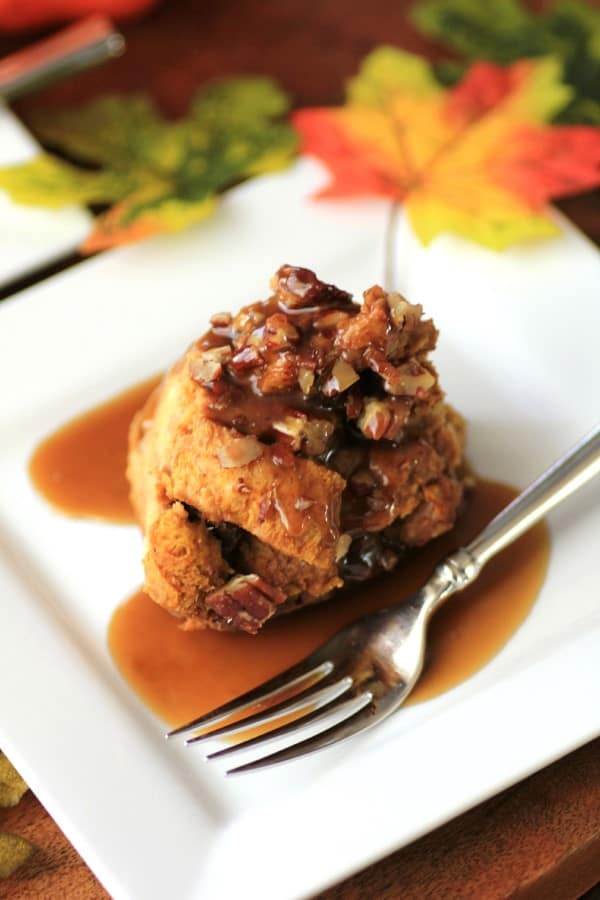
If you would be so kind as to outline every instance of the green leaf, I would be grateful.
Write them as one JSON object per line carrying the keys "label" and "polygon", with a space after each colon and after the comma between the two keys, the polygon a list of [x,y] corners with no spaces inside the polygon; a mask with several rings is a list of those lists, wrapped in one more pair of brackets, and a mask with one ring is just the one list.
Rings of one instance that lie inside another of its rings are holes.
{"label": "green leaf", "polygon": [[199,92],[193,101],[191,113],[192,118],[204,128],[227,127],[235,131],[244,122],[250,124],[282,116],[286,113],[290,105],[288,96],[270,78],[256,77],[239,77],[211,83]]}
{"label": "green leaf", "polygon": [[18,773],[4,754],[0,751],[0,807],[8,807],[15,806],[20,800],[28,788],[25,782]]}
{"label": "green leaf", "polygon": [[289,99],[269,78],[235,78],[210,85],[197,95],[193,103],[188,135],[189,143],[188,154],[180,172],[183,189],[196,198],[206,192],[220,190],[242,179],[278,169],[286,165],[298,148],[298,139],[292,128],[286,123],[271,120],[287,112]]}
{"label": "green leaf", "polygon": [[278,120],[290,106],[286,95],[270,78],[234,78],[210,84],[195,97],[189,116],[173,123],[163,120],[149,99],[139,96],[107,97],[79,109],[48,110],[35,114],[29,122],[44,143],[88,167],[78,167],[44,153],[27,164],[0,169],[0,185],[16,202],[57,207],[68,203],[117,204],[99,218],[97,226],[83,246],[89,251],[164,231],[176,231],[211,214],[218,194],[245,179],[288,165],[298,148],[298,136],[288,123]]}
{"label": "green leaf", "polygon": [[409,90],[414,96],[429,95],[439,89],[430,64],[426,59],[393,47],[383,46],[371,52],[362,63],[359,75],[349,81],[347,89],[348,102],[373,107],[386,107],[390,99],[400,91]]}
{"label": "green leaf", "polygon": [[509,62],[526,54],[516,52],[511,43],[515,35],[523,34],[524,30],[529,28],[531,17],[517,0],[486,0],[485,4],[478,0],[424,0],[413,7],[411,17],[416,26],[428,36],[448,46],[470,59],[484,58],[498,62]]}
{"label": "green leaf", "polygon": [[7,833],[0,833],[0,879],[5,879],[11,876],[29,857],[35,848],[27,841],[19,836]]}
{"label": "green leaf", "polygon": [[126,169],[137,162],[145,159],[149,147],[153,146],[164,128],[164,124],[150,98],[138,95],[124,96],[107,96],[82,107],[49,108],[36,111],[28,118],[28,123],[43,144],[84,162]]}
{"label": "green leaf", "polygon": [[40,154],[29,162],[0,169],[0,189],[7,191],[13,200],[18,203],[58,208],[68,204],[113,202],[126,195],[130,187],[130,180],[110,172],[92,172],[80,169],[47,154]]}
{"label": "green leaf", "polygon": [[[556,121],[596,124],[600,121],[600,11],[578,0],[561,0],[537,16],[517,0],[451,0],[422,0],[412,8],[411,16],[414,23],[427,36],[442,43],[469,61],[482,58],[505,65],[520,58],[552,55],[562,60],[565,82],[574,89],[575,96],[571,104],[556,116]],[[444,84],[452,83],[460,77],[459,69],[437,64],[436,72]]]}

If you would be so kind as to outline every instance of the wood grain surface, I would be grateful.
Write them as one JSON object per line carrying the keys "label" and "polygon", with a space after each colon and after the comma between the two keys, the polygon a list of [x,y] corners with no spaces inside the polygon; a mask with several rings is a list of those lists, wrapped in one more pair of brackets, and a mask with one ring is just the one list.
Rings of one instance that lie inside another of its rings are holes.
{"label": "wood grain surface", "polygon": [[[181,115],[198,85],[208,78],[237,72],[275,75],[300,105],[332,103],[341,99],[343,80],[354,72],[360,59],[377,43],[393,43],[434,58],[441,56],[440,48],[428,44],[411,29],[406,14],[409,3],[398,0],[371,0],[363,5],[350,0],[263,0],[259,4],[249,0],[163,0],[163,4],[143,19],[124,27],[128,48],[122,59],[47,90],[17,107],[25,119],[31,106],[83,101],[104,92],[149,91],[167,114]],[[451,898],[546,900],[574,900],[600,881],[600,743],[599,739],[319,896],[321,900],[444,900]],[[108,896],[39,802],[30,792],[16,809],[0,811],[0,830],[22,835],[38,848],[27,863],[10,879],[0,883],[0,900],[99,900]],[[600,243],[600,191],[558,204],[595,242]],[[35,35],[0,37],[0,56],[27,44]]]}

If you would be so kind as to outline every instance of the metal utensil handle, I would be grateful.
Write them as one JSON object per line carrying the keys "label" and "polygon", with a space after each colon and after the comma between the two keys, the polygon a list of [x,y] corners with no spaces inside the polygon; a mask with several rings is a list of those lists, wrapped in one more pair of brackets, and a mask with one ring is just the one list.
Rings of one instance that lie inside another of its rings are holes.
{"label": "metal utensil handle", "polygon": [[470,554],[478,568],[545,516],[547,512],[560,503],[600,472],[600,424],[554,464],[494,518],[474,540],[463,549]]}
{"label": "metal utensil handle", "polygon": [[124,38],[106,17],[94,15],[52,36],[0,60],[0,97],[10,100],[56,80],[123,54],[125,47]]}

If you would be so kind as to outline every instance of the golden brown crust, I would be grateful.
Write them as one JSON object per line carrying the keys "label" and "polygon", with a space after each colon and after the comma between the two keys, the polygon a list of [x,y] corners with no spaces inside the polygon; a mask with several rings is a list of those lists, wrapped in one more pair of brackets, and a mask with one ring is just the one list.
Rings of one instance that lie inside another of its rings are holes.
{"label": "golden brown crust", "polygon": [[[224,467],[222,460],[230,455],[241,436],[233,429],[212,421],[207,414],[208,391],[190,378],[186,366],[181,366],[167,377],[156,413],[152,432],[155,449],[155,460],[168,497],[178,499],[200,511],[205,519],[214,522],[226,521],[245,529],[270,546],[320,568],[329,568],[335,557],[339,526],[332,524],[331,534],[319,526],[322,520],[339,507],[344,481],[339,474],[307,459],[290,455],[283,466],[276,463],[269,446],[261,445],[261,455],[244,465]],[[305,497],[313,504],[295,528],[290,527],[298,497]],[[199,352],[193,348],[184,359],[191,362]]]}

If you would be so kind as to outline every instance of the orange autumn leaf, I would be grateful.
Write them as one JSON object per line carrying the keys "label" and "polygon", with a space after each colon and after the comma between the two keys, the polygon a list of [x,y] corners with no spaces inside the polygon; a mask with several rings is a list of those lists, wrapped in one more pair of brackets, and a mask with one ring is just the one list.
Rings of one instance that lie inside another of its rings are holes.
{"label": "orange autumn leaf", "polygon": [[316,196],[321,199],[379,196],[403,202],[416,235],[426,244],[441,233],[452,232],[498,250],[523,239],[551,236],[559,229],[547,211],[549,199],[586,190],[600,184],[600,128],[552,126],[547,122],[570,101],[571,90],[561,82],[560,64],[552,58],[519,61],[507,67],[475,62],[459,84],[448,90],[437,84],[429,63],[411,54],[383,46],[366,58],[357,77],[349,83],[346,106],[299,110],[292,119],[302,138],[304,152],[318,157],[329,170],[333,179]]}

